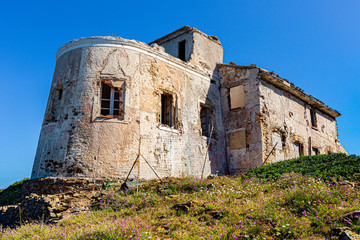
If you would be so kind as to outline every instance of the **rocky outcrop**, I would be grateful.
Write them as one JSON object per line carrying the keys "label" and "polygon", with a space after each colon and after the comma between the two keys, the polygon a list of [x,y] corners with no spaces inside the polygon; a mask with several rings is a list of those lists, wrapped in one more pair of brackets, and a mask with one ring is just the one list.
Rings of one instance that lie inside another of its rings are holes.
{"label": "rocky outcrop", "polygon": [[103,179],[97,179],[94,186],[94,179],[62,178],[54,178],[52,177],[26,181],[23,185],[22,198],[21,202],[15,205],[0,206],[0,226],[5,227],[12,227],[31,222],[54,223],[71,214],[75,214],[89,210],[91,205],[101,196],[101,190],[107,187],[106,181]]}

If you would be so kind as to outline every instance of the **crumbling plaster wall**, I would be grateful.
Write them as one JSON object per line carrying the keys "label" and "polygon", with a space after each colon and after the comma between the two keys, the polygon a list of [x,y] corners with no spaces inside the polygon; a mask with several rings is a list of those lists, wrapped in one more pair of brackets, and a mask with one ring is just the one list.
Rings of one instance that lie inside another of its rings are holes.
{"label": "crumbling plaster wall", "polygon": [[211,76],[212,80],[216,80],[219,78],[217,68],[216,70],[217,64],[221,64],[223,61],[223,49],[220,42],[216,36],[209,36],[194,28],[186,27],[177,31],[158,40],[155,40],[154,43],[158,44],[164,48],[166,53],[178,58],[179,56],[179,49],[178,44],[182,41],[186,40],[185,49],[185,59],[191,66],[195,66]]}
{"label": "crumbling plaster wall", "polygon": [[[200,103],[209,100],[215,105],[215,134],[211,141],[204,174],[224,172],[225,152],[219,88],[204,74],[187,66],[183,62],[144,44],[111,37],[99,38],[79,39],[76,44],[91,40],[83,47],[77,46],[69,49],[58,58],[52,84],[52,90],[58,86],[62,86],[63,92],[58,120],[51,122],[44,120],[41,132],[32,174],[32,178],[48,176],[69,176],[125,178],[138,153],[140,136],[141,136],[141,153],[160,176],[200,176],[206,151],[207,138],[201,135],[201,125],[199,117]],[[125,100],[124,119],[108,119],[100,117],[100,81],[105,78],[125,81]],[[161,99],[161,92],[173,93],[176,107],[176,128],[160,125]],[[140,164],[140,178],[154,178],[156,177],[142,158]],[[52,104],[50,95],[46,116]],[[96,40],[105,44],[92,44]],[[137,169],[132,175],[137,175]]]}
{"label": "crumbling plaster wall", "polygon": [[[259,94],[258,89],[258,83],[256,79],[259,69],[248,66],[238,66],[222,64],[218,66],[221,77],[221,94],[223,106],[224,122],[226,137],[229,168],[230,173],[235,173],[241,170],[245,171],[260,165],[262,162],[261,154],[262,150],[261,137],[261,131],[258,114],[260,110]],[[238,109],[231,109],[230,104],[230,88],[234,87],[240,85],[244,85],[245,107]],[[236,147],[232,147],[232,141],[242,141],[237,139],[237,136],[241,137],[241,135],[236,135],[232,139],[230,135],[238,132],[241,133],[245,130],[246,142],[240,148]]]}
{"label": "crumbling plaster wall", "polygon": [[[311,117],[310,112],[311,106],[288,92],[278,88],[259,77],[260,111],[262,131],[262,143],[266,153],[269,153],[274,146],[274,132],[277,132],[281,138],[281,147],[277,146],[270,156],[267,162],[274,162],[297,157],[294,142],[299,142],[303,148],[303,155],[312,155],[312,148],[317,148],[320,154],[325,154],[329,152],[346,152],[337,139],[336,119],[315,108],[317,123],[317,127],[312,127]],[[263,159],[267,158],[267,154],[263,154]]]}
{"label": "crumbling plaster wall", "polygon": [[177,58],[179,58],[179,51],[178,43],[182,41],[185,41],[185,59],[187,62],[190,58],[191,53],[193,50],[193,36],[192,32],[187,32],[173,36],[169,36],[169,38],[164,40],[158,44],[163,47],[164,47],[166,53],[167,53]]}
{"label": "crumbling plaster wall", "polygon": [[193,51],[190,57],[190,62],[195,65],[201,66],[202,69],[212,76],[212,78],[216,79],[220,76],[217,76],[218,71],[216,70],[217,64],[221,64],[223,61],[223,49],[220,42],[217,37],[207,35],[199,31],[195,31],[193,37]]}

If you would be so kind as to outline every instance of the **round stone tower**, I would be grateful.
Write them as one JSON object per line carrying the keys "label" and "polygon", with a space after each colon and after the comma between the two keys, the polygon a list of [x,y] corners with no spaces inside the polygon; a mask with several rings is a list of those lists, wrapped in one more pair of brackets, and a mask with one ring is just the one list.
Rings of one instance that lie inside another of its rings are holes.
{"label": "round stone tower", "polygon": [[[165,48],[155,44],[151,47],[145,43],[114,37],[89,37],[71,41],[60,48],[56,56],[56,65],[32,172],[32,178],[51,176],[72,177],[96,177],[121,178],[126,176],[139,152],[147,162],[140,160],[140,178],[154,178],[155,176],[148,164],[161,176],[200,176],[206,158],[204,175],[214,172],[223,172],[225,165],[225,147],[221,111],[220,94],[216,81],[215,66],[222,61],[222,46],[216,38],[211,38],[197,30],[193,32],[190,28],[176,33],[181,41],[192,41],[197,33],[205,41],[204,49],[216,49],[211,55],[213,59],[203,68],[192,63],[190,59],[197,59],[193,50],[186,56],[189,61],[172,56],[165,52]],[[214,126],[210,149],[207,150],[207,143],[211,127]],[[187,54],[189,50],[179,49]],[[186,38],[187,34],[191,34],[191,38]],[[171,40],[176,42],[176,36]],[[207,151],[209,155],[205,157]]]}

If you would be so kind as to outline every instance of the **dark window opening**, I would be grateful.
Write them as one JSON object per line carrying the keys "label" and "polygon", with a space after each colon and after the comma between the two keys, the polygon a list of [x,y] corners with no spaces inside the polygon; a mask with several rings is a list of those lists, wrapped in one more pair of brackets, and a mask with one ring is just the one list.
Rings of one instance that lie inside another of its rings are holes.
{"label": "dark window opening", "polygon": [[317,127],[317,124],[316,113],[314,109],[310,109],[311,121],[312,127]]}
{"label": "dark window opening", "polygon": [[282,148],[284,149],[286,146],[286,137],[285,133],[282,133],[282,137],[281,135],[282,141]]}
{"label": "dark window opening", "polygon": [[172,95],[168,94],[162,94],[161,97],[161,123],[170,127],[172,127],[174,123],[173,122],[173,99]]}
{"label": "dark window opening", "polygon": [[211,107],[203,106],[204,105],[200,106],[200,117],[202,133],[203,136],[210,137],[212,125],[213,125],[213,110]]}
{"label": "dark window opening", "polygon": [[302,144],[298,142],[294,142],[295,150],[295,154],[296,158],[303,156],[303,146]]}
{"label": "dark window opening", "polygon": [[186,41],[184,40],[178,43],[178,51],[179,59],[182,59],[180,60],[185,61],[185,47]]}
{"label": "dark window opening", "polygon": [[63,94],[63,89],[61,88],[57,88],[59,89],[56,89],[53,95],[52,99],[52,103],[50,111],[51,112],[50,116],[50,121],[58,121],[60,117],[59,116],[60,114],[61,102]]}
{"label": "dark window opening", "polygon": [[60,88],[58,91],[58,100],[61,100],[63,92],[62,88],[61,90]]}
{"label": "dark window opening", "polygon": [[103,82],[101,84],[101,104],[100,115],[106,117],[120,117],[123,113],[122,107],[123,99],[122,101],[123,94],[123,90],[124,86],[120,87],[113,87]]}
{"label": "dark window opening", "polygon": [[319,155],[319,150],[316,148],[312,148],[312,155]]}

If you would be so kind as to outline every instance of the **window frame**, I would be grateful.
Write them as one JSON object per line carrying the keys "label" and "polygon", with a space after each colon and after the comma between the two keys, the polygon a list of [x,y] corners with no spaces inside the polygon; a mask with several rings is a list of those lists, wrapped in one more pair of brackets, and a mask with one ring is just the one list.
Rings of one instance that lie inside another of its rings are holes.
{"label": "window frame", "polygon": [[[99,117],[108,118],[116,118],[123,119],[124,117],[124,110],[121,106],[124,104],[125,86],[125,81],[121,80],[123,86],[119,87],[115,87],[110,83],[113,81],[105,80],[101,80],[100,87],[100,110]],[[106,85],[110,88],[110,99],[104,98],[103,97],[103,86]],[[119,107],[118,108],[118,114],[114,114],[115,109],[114,104],[115,106],[115,102],[118,102]],[[103,101],[109,101],[109,106],[110,107],[106,108],[102,106]],[[110,114],[104,114],[103,115],[102,110],[108,110]],[[115,94],[117,90],[119,95],[118,99],[115,99]]]}
{"label": "window frame", "polygon": [[175,117],[174,119],[175,112],[174,105],[173,107],[174,98],[173,94],[169,93],[163,92],[160,97],[161,112],[160,115],[160,124],[172,128],[170,127],[175,127]]}
{"label": "window frame", "polygon": [[[303,156],[304,156],[304,147],[303,143],[299,142],[300,141],[295,141],[294,144],[295,148],[295,153],[296,153],[295,157],[297,158]],[[297,149],[296,150],[296,145],[299,145],[299,152],[296,151]],[[297,156],[298,155],[300,156]]]}
{"label": "window frame", "polygon": [[310,114],[311,126],[312,128],[317,130],[317,120],[316,111],[315,109],[311,107],[310,110]]}
{"label": "window frame", "polygon": [[312,150],[311,155],[316,156],[316,155],[320,155],[320,153],[319,148],[315,147],[312,147],[311,150]]}
{"label": "window frame", "polygon": [[[208,105],[200,103],[200,109],[199,114],[201,129],[201,135],[205,137],[210,137],[211,131],[212,125],[213,127],[214,112],[214,108]],[[202,118],[205,117],[205,124],[204,122],[205,128],[206,130],[204,131],[203,123]],[[202,111],[205,110],[205,116],[202,116]]]}

